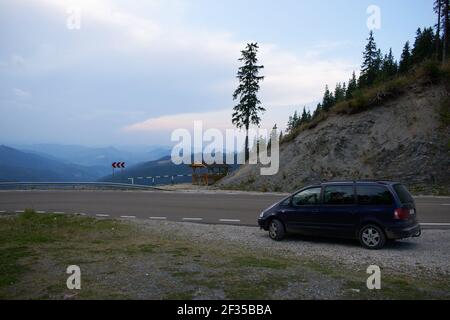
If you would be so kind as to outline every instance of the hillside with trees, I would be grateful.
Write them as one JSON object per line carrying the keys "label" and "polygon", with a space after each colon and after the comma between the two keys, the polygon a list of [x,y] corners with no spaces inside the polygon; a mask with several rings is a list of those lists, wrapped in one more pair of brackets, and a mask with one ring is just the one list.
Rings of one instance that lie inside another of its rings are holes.
{"label": "hillside with trees", "polygon": [[283,133],[281,141],[280,159],[281,169],[277,176],[261,177],[257,166],[245,166],[223,181],[221,187],[267,191],[292,191],[307,184],[330,179],[390,179],[404,181],[417,192],[450,194],[450,100],[449,91],[450,85],[449,44],[450,23],[449,0],[435,0],[434,9],[437,17],[436,26],[417,29],[414,41],[405,43],[399,61],[395,59],[392,49],[384,53],[378,47],[375,34],[370,32],[364,50],[359,74],[355,71],[347,81],[335,84],[334,90],[326,85],[322,100],[312,114],[305,107],[288,119],[287,132]]}

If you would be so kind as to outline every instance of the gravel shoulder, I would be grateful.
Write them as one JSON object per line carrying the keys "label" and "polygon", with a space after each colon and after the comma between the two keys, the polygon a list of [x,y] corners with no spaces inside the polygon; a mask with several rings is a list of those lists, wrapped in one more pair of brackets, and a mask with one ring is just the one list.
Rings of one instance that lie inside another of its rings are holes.
{"label": "gravel shoulder", "polygon": [[366,267],[370,265],[377,265],[391,272],[417,272],[450,276],[450,230],[440,230],[426,229],[420,238],[413,238],[389,243],[385,249],[377,251],[363,249],[357,241],[297,236],[292,236],[281,242],[276,242],[270,239],[267,233],[255,227],[222,225],[211,225],[188,223],[145,221],[140,220],[135,222],[149,229],[158,228],[161,232],[177,234],[182,237],[186,237],[198,242],[230,243],[252,249],[263,250],[269,255],[274,252],[287,257],[295,256],[322,259],[324,258],[347,267]]}

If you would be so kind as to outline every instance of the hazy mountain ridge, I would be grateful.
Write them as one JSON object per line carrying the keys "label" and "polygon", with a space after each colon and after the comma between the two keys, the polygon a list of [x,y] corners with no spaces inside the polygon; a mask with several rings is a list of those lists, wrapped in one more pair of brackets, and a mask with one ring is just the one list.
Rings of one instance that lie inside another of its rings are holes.
{"label": "hazy mountain ridge", "polygon": [[0,146],[0,179],[4,181],[48,182],[81,181],[91,181],[96,179],[101,172],[100,168],[94,167],[86,167],[73,164],[68,164],[61,161],[35,154],[25,152],[6,146]]}
{"label": "hazy mountain ridge", "polygon": [[[129,165],[133,165],[142,162],[156,160],[170,154],[170,147],[157,145],[153,146],[142,146],[130,147],[124,146],[119,148],[113,147],[91,147],[75,145],[43,144],[36,144],[32,145],[25,145],[13,146],[23,151],[34,153],[46,157],[53,157],[56,159],[70,163],[86,166],[101,166],[109,168],[112,162],[116,162],[121,161],[125,162]],[[108,174],[105,171],[103,175]]]}
{"label": "hazy mountain ridge", "polygon": [[127,161],[127,166],[140,159],[145,159],[160,158],[161,155],[168,154],[170,151],[169,147],[159,146],[149,147],[137,155],[136,148],[135,153],[118,150],[112,147],[104,148],[96,148],[80,146],[42,144],[24,146],[25,150],[20,150],[6,146],[0,146],[0,181],[53,182],[65,182],[69,181],[78,182],[84,182],[95,181],[111,172],[111,163],[117,161]]}
{"label": "hazy mountain ridge", "polygon": [[[148,178],[146,177],[165,176],[175,176],[175,183],[182,183],[191,182],[192,178],[186,175],[192,174],[192,168],[185,164],[176,165],[171,161],[171,156],[167,156],[160,159],[137,164],[123,171],[117,170],[114,178],[110,175],[101,178],[100,181],[117,182],[130,182],[127,178],[135,178],[135,182],[141,184],[148,184],[152,181],[148,179],[142,180],[136,180],[139,177]],[[171,179],[161,177],[154,182],[157,184],[166,184],[171,183]],[[232,171],[237,169],[240,165],[230,165],[228,170]],[[197,173],[204,173],[207,171],[203,170]],[[223,156],[225,160],[226,155],[224,151]],[[235,153],[234,157],[236,162],[237,157]],[[194,155],[192,152],[192,160],[194,159]],[[178,177],[178,175],[185,175],[182,177]]]}
{"label": "hazy mountain ridge", "polygon": [[[109,175],[100,179],[100,181],[115,182],[124,182],[129,183],[128,178],[149,177],[169,175],[170,176],[187,175],[192,173],[192,169],[186,165],[176,165],[172,163],[170,155],[160,159],[137,164],[126,169],[122,172],[117,169],[115,176]],[[190,182],[192,179],[186,176],[184,177],[176,177],[176,183],[185,182]],[[154,181],[158,184],[165,184],[170,183],[170,178],[161,178]],[[144,181],[135,180],[135,183],[142,184],[148,184],[151,182],[147,179]]]}

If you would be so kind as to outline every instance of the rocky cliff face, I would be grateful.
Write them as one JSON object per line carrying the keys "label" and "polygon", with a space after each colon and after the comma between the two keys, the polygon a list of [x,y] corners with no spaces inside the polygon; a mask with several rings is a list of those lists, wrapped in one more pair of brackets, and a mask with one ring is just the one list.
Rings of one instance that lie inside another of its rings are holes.
{"label": "rocky cliff face", "polygon": [[274,176],[261,176],[258,166],[245,166],[221,182],[221,187],[230,188],[267,191],[293,191],[303,186],[324,180],[347,179],[388,179],[406,183],[415,193],[450,193],[450,127],[443,124],[440,115],[440,109],[444,99],[448,99],[448,92],[444,86],[418,86],[412,88],[404,95],[381,106],[353,115],[333,115],[314,128],[302,132],[292,141],[282,144],[280,150],[280,172]]}

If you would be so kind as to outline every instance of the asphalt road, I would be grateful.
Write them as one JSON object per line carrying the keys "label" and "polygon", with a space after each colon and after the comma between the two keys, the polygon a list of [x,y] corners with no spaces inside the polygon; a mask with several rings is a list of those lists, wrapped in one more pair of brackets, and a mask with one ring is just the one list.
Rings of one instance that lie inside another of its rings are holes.
{"label": "asphalt road", "polygon": [[[32,209],[43,212],[66,213],[76,213],[91,216],[132,219],[136,218],[147,219],[209,223],[245,225],[256,225],[257,217],[261,211],[284,197],[283,195],[248,193],[230,193],[226,192],[210,193],[162,192],[157,191],[147,192],[135,191],[131,192],[115,191],[0,191],[0,213],[17,212],[27,209]],[[450,224],[450,197],[418,197],[416,201],[419,218],[422,223],[435,224]]]}

